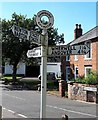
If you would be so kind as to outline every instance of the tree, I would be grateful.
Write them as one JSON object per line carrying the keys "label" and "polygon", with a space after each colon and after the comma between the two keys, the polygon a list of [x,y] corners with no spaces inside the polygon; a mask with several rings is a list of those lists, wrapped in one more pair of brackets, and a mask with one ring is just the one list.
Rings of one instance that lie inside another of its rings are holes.
{"label": "tree", "polygon": [[[12,73],[13,79],[14,84],[16,81],[16,76],[17,66],[20,61],[24,61],[28,60],[26,56],[27,51],[28,49],[32,49],[33,48],[38,46],[34,44],[33,45],[32,41],[29,41],[25,39],[20,39],[14,36],[11,29],[12,25],[17,25],[21,27],[25,28],[29,30],[34,30],[40,33],[43,31],[37,26],[35,21],[36,15],[34,15],[32,19],[26,17],[26,16],[19,14],[21,15],[18,15],[15,13],[12,14],[12,19],[7,21],[8,20],[2,20],[2,56],[4,63],[5,61],[9,62],[9,64],[13,65],[13,75]],[[49,45],[53,45],[57,43],[64,42],[64,37],[62,33],[62,35],[58,35],[57,29],[52,27],[48,31],[49,39],[48,41]]]}
{"label": "tree", "polygon": [[19,40],[19,38],[15,37],[12,32],[13,31],[9,30],[9,27],[11,23],[8,21],[6,22],[4,19],[2,22],[2,57],[4,62],[8,62],[9,64],[13,65],[13,75],[12,73],[13,79],[13,83],[17,82],[16,81],[16,76],[17,66],[19,62],[20,61],[24,60],[25,56],[26,53],[29,48],[30,44],[29,41],[23,40]]}

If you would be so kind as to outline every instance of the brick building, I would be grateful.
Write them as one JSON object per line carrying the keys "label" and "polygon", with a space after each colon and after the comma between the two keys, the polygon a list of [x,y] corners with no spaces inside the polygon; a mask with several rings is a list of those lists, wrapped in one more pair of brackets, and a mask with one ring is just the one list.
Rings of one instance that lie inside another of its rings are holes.
{"label": "brick building", "polygon": [[[74,40],[68,44],[71,44],[69,45],[84,44],[85,41],[86,43],[90,48],[90,51],[85,55],[72,55],[64,57],[62,61],[62,69],[64,77],[63,78],[65,77],[67,79],[65,80],[69,80],[73,78],[77,79],[76,78],[78,77],[87,76],[87,75],[91,70],[98,71],[98,26],[95,27],[84,34],[82,34],[82,30],[83,31],[81,27],[81,25],[76,24],[76,27],[74,31]],[[66,59],[65,61],[64,63],[64,59]]]}

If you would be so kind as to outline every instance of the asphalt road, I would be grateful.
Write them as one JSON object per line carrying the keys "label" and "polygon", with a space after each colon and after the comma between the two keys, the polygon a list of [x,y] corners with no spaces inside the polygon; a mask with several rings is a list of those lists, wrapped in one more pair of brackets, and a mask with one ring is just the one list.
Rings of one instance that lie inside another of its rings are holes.
{"label": "asphalt road", "polygon": [[[3,114],[3,118],[39,118],[40,116],[40,92],[36,91],[18,90],[12,90],[12,91],[3,87],[2,92],[2,98]],[[62,98],[55,96],[51,95],[47,95],[47,108],[46,113],[47,118],[61,118],[61,116],[65,114],[68,115],[69,118],[95,118],[96,116],[96,104],[91,103],[87,103],[71,100],[66,98]]]}

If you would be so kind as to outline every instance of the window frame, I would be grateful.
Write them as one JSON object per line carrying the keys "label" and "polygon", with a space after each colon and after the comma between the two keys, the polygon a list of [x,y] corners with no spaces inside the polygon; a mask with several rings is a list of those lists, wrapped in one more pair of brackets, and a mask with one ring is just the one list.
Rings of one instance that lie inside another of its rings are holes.
{"label": "window frame", "polygon": [[87,72],[86,71],[87,69],[91,69],[92,71],[92,66],[85,66],[85,72],[84,76],[87,77]]}
{"label": "window frame", "polygon": [[74,60],[77,61],[78,61],[78,55],[74,55]]}

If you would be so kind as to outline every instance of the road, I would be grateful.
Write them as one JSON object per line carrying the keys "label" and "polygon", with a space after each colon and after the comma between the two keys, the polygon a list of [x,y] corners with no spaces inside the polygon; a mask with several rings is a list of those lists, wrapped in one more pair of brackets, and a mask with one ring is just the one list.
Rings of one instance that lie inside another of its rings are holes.
{"label": "road", "polygon": [[[7,89],[4,87],[2,87],[2,98],[3,114],[3,118],[39,118],[40,116],[40,92],[38,91],[20,90],[11,90]],[[86,103],[72,100],[65,98],[61,98],[56,96],[50,95],[48,93],[47,98],[47,108],[46,113],[47,118],[61,118],[61,116],[65,114],[68,115],[69,118],[78,118],[77,120],[80,118],[95,118],[96,116],[96,104],[92,103]]]}

